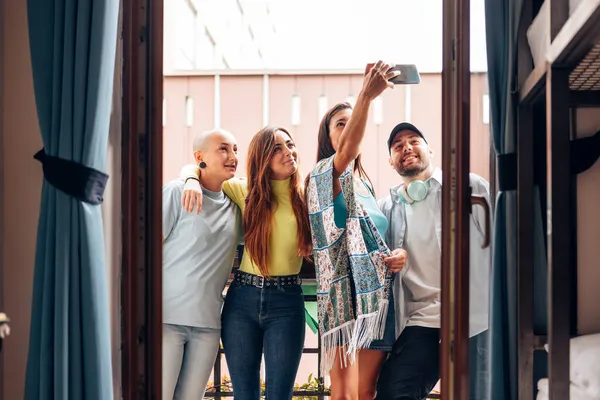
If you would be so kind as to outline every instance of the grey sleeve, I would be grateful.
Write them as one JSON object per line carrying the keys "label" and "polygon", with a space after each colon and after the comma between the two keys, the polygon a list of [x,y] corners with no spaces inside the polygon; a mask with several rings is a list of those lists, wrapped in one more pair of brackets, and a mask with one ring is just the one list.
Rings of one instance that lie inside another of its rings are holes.
{"label": "grey sleeve", "polygon": [[181,204],[182,194],[182,182],[177,183],[173,182],[170,182],[163,186],[162,195],[162,229],[163,241],[167,238],[173,229],[180,217],[183,208]]}
{"label": "grey sleeve", "polygon": [[[475,174],[471,174],[471,180],[472,194],[483,197],[491,208],[490,194],[489,183],[483,178]],[[485,232],[486,217],[485,212],[483,208],[479,206],[474,206],[472,213],[475,223],[482,234]],[[493,219],[493,215],[490,215],[490,221],[487,221],[487,223],[491,224]]]}

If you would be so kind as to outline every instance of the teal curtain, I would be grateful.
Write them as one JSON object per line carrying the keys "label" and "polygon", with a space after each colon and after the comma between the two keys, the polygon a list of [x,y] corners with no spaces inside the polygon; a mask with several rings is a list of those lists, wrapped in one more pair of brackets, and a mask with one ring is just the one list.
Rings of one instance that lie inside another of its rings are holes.
{"label": "teal curtain", "polygon": [[[517,400],[517,312],[516,303],[517,297],[516,248],[516,191],[505,192],[500,190],[496,198],[491,289],[490,337],[491,343],[490,369],[491,381],[491,400]],[[488,72],[490,107],[490,125],[495,153],[501,155],[515,152],[515,103],[511,94],[515,72],[516,28],[522,0],[486,0],[485,5]],[[498,174],[505,173],[499,169]]]}
{"label": "teal curtain", "polygon": [[[491,345],[490,369],[491,383],[491,400],[516,400],[518,396],[518,359],[517,224],[517,190],[505,190],[501,187],[496,200],[492,275],[491,286],[491,308],[490,323]],[[495,153],[499,156],[516,153],[516,115],[518,103],[517,76],[517,32],[523,6],[523,0],[485,0],[489,94],[490,102],[491,129]],[[542,212],[540,187],[536,185],[534,189],[534,227],[533,231],[534,249],[534,329],[536,333],[546,332],[547,322],[547,298],[546,294],[547,280],[547,265],[545,235],[543,223],[545,216]],[[537,355],[533,374],[538,377],[544,376],[545,360]],[[497,163],[499,176],[511,173],[502,169],[503,164]]]}
{"label": "teal curtain", "polygon": [[[113,396],[109,316],[101,206],[81,202],[43,181],[35,261],[29,353],[27,364],[25,399],[81,400],[86,399],[111,400]],[[28,19],[33,78],[38,119],[46,155],[75,162],[101,171],[105,164],[114,74],[119,0],[28,0]]]}

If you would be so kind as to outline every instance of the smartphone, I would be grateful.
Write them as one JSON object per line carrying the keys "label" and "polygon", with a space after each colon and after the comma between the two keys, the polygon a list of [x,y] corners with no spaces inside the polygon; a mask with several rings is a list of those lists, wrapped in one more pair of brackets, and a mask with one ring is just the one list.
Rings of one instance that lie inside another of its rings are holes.
{"label": "smartphone", "polygon": [[[389,70],[394,71],[400,71],[399,75],[395,77],[390,79],[389,81],[395,84],[420,84],[420,75],[415,65],[413,64],[397,64]],[[365,73],[367,73],[374,67],[374,63],[367,64]]]}

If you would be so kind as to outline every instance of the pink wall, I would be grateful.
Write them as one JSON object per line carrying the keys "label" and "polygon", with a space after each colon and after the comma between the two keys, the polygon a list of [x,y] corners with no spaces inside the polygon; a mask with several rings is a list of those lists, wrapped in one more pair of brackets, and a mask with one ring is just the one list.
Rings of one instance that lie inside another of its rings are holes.
{"label": "pink wall", "polygon": [[[215,108],[220,116],[220,126],[236,135],[240,149],[240,168],[238,175],[245,175],[246,152],[251,138],[263,125],[263,75],[236,76],[227,75],[218,77],[220,105],[215,105],[215,78],[211,76],[183,76],[165,77],[165,94],[167,118],[164,130],[165,161],[163,170],[165,181],[176,178],[183,163],[193,161],[191,145],[195,133],[215,127]],[[307,174],[314,164],[316,156],[316,140],[320,119],[317,100],[322,94],[328,98],[328,108],[341,101],[345,101],[349,95],[358,96],[362,83],[361,75],[273,75],[268,78],[268,123],[281,126],[289,130],[297,142],[303,174]],[[441,164],[441,76],[437,74],[423,74],[421,84],[409,87],[398,86],[382,96],[383,117],[380,125],[376,124],[373,109],[368,124],[367,138],[363,144],[362,152],[365,167],[373,182],[378,197],[386,195],[389,187],[397,183],[398,177],[388,164],[387,137],[393,126],[407,118],[407,98],[410,102],[410,120],[424,131],[436,155],[434,163]],[[487,77],[483,74],[474,74],[472,78],[471,153],[471,170],[487,178],[489,174],[489,127],[482,122],[482,108],[483,96],[487,91]],[[186,127],[185,96],[193,97],[195,108],[193,127]],[[301,101],[299,126],[292,126],[292,97],[299,94]]]}
{"label": "pink wall", "polygon": [[239,151],[238,153],[239,165],[245,172],[246,162],[246,153],[253,135],[262,125],[262,116],[263,112],[262,97],[262,77],[230,76],[224,76],[220,78],[221,96],[220,100],[221,116],[221,127],[230,131],[236,135]]}

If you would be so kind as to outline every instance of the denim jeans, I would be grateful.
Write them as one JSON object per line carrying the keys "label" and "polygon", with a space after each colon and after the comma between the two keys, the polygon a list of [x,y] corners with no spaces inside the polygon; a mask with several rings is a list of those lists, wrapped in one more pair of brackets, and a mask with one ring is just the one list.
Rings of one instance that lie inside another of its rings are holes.
{"label": "denim jeans", "polygon": [[222,340],[226,359],[232,382],[235,400],[256,400],[260,398],[260,371],[261,357],[264,352],[266,379],[266,400],[282,400],[291,399],[296,376],[303,350],[305,335],[305,322],[304,299],[300,285],[277,287],[265,287],[261,289],[251,286],[243,285],[234,281],[228,290],[222,314]]}
{"label": "denim jeans", "polygon": [[163,324],[163,369],[162,400],[198,400],[204,397],[206,386],[214,365],[220,342],[220,329],[203,328],[168,324]]}

